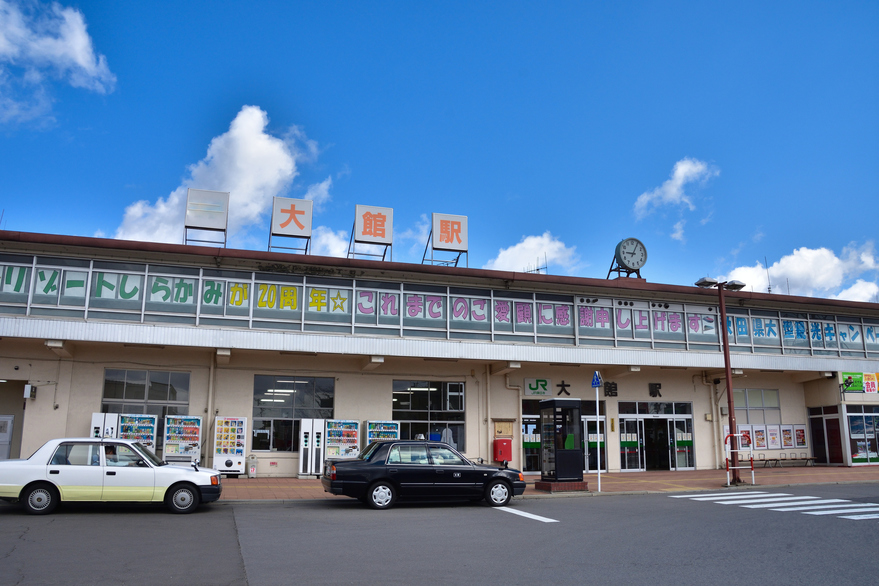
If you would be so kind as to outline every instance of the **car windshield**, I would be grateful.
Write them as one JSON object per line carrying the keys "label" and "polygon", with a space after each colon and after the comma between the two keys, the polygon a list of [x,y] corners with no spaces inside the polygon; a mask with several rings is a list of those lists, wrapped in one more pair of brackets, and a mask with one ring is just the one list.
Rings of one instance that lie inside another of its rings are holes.
{"label": "car windshield", "polygon": [[163,461],[154,454],[150,449],[138,442],[131,445],[147,460],[154,466],[163,466],[168,464]]}
{"label": "car windshield", "polygon": [[362,449],[360,453],[358,454],[357,459],[362,460],[368,460],[376,450],[381,444],[383,442],[372,442]]}

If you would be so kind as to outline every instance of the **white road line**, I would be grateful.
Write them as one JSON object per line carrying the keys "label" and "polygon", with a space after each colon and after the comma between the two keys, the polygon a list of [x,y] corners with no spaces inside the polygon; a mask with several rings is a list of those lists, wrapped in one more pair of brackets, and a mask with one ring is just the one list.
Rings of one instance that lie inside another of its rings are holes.
{"label": "white road line", "polygon": [[497,507],[496,510],[498,510],[510,513],[534,520],[546,523],[556,523],[560,521],[548,518],[517,510],[504,507]]}
{"label": "white road line", "polygon": [[843,511],[839,510],[817,511],[806,511],[802,514],[813,515],[827,515],[845,513],[875,513],[879,512],[879,506],[872,506],[874,507],[856,508]]}
{"label": "white road line", "polygon": [[748,494],[743,494],[739,495],[735,494],[729,494],[722,496],[701,497],[697,497],[690,499],[696,501],[723,501],[727,500],[734,501],[745,501],[753,499],[764,498],[778,496],[791,496],[790,493],[750,493]]}
{"label": "white road line", "polygon": [[761,503],[780,503],[784,501],[799,500],[804,497],[800,497],[787,495],[786,496],[756,499],[745,501],[717,501],[717,504],[730,505],[756,504]]}
{"label": "white road line", "polygon": [[837,504],[840,503],[851,503],[852,501],[844,499],[823,499],[810,502],[807,506],[794,506],[794,503],[788,503],[783,506],[783,508],[773,508],[772,511],[784,511],[782,512],[795,511],[814,510],[835,508],[843,506],[853,506],[849,504],[850,505]]}
{"label": "white road line", "polygon": [[852,516],[844,515],[839,518],[858,520],[875,519],[879,519],[879,514],[868,514],[864,515],[850,515]]}
{"label": "white road line", "polygon": [[[728,497],[733,495],[735,493],[725,492],[726,493],[699,494],[671,495],[670,498],[682,498],[693,499],[697,498],[720,497]],[[746,494],[766,494],[765,492],[757,491],[750,491]]]}
{"label": "white road line", "polygon": [[787,497],[780,499],[772,499],[775,501],[768,504],[750,504],[742,505],[742,508],[758,509],[775,507],[780,504],[776,501],[790,501],[783,504],[798,505],[805,505],[818,499],[820,497]]}

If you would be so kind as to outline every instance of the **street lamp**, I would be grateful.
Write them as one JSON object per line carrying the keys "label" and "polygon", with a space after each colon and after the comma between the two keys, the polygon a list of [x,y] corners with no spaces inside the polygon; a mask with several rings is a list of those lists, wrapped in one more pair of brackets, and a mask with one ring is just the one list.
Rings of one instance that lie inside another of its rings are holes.
{"label": "street lamp", "polygon": [[724,290],[737,291],[745,287],[744,283],[734,280],[721,282],[708,277],[703,277],[694,284],[701,288],[718,288],[719,300],[725,372],[728,401],[729,423],[731,438],[731,456],[733,473],[731,483],[733,485],[741,483],[738,467],[738,443],[735,434],[737,430],[735,418],[735,410],[732,386],[732,375],[731,370],[726,315],[724,297]]}

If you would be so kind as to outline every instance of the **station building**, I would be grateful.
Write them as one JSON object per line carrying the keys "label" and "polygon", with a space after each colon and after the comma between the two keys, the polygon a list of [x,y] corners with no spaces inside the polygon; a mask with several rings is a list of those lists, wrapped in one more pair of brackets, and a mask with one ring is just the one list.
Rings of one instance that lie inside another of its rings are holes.
{"label": "station building", "polygon": [[[491,460],[495,439],[512,439],[512,467],[540,472],[538,403],[547,398],[581,399],[583,435],[587,442],[583,471],[603,471],[715,469],[724,466],[727,403],[717,290],[652,283],[636,278],[596,279],[196,246],[0,231],[0,443],[0,457],[27,457],[48,438],[88,435],[93,412],[203,416],[202,462],[213,464],[210,438],[215,417],[247,417],[249,428],[245,453],[258,456],[258,475],[295,476],[298,469],[300,421],[307,418],[399,421],[402,436],[447,439],[469,457]],[[878,465],[879,402],[875,373],[879,371],[879,305],[741,291],[725,293],[737,427],[750,436],[756,459],[809,457],[824,465]],[[604,384],[592,388],[596,370]]]}

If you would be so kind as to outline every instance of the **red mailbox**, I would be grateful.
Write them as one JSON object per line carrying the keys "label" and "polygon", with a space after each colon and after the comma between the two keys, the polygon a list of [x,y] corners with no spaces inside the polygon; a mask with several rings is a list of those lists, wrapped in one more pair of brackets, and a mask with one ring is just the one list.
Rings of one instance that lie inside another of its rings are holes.
{"label": "red mailbox", "polygon": [[499,462],[506,461],[508,462],[512,460],[512,439],[494,439],[493,450],[493,460]]}

